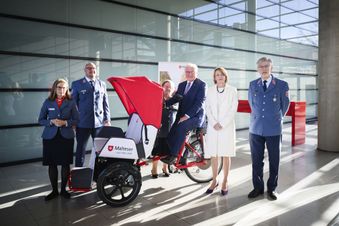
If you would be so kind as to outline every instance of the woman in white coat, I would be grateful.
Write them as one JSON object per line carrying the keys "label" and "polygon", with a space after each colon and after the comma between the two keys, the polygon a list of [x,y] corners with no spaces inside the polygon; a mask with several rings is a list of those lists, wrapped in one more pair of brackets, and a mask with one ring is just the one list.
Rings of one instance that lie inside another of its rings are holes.
{"label": "woman in white coat", "polygon": [[228,73],[223,67],[219,67],[214,70],[213,75],[215,86],[209,88],[208,90],[206,102],[206,112],[208,120],[208,124],[206,138],[205,154],[206,158],[211,157],[213,177],[210,187],[206,190],[206,194],[211,194],[218,186],[217,176],[218,174],[218,158],[222,156],[223,166],[223,171],[224,177],[221,186],[221,195],[225,196],[228,192],[227,181],[231,163],[231,157],[235,156],[235,140],[236,136],[235,123],[235,114],[237,111],[238,104],[237,89],[227,84],[228,80]]}

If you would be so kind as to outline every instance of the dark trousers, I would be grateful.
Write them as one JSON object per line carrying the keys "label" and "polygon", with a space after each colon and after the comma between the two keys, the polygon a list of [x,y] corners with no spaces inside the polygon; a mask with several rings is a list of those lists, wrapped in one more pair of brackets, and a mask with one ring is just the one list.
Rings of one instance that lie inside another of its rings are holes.
{"label": "dark trousers", "polygon": [[77,128],[76,131],[76,136],[77,144],[75,160],[75,167],[82,167],[84,164],[85,158],[85,154],[88,141],[90,136],[91,136],[93,140],[96,135],[99,128]]}
{"label": "dark trousers", "polygon": [[264,157],[265,143],[268,151],[269,163],[269,178],[267,182],[267,191],[273,191],[277,188],[279,165],[280,159],[281,139],[281,135],[275,136],[261,136],[249,133],[249,138],[250,144],[252,163],[252,182],[255,189],[264,190],[263,172],[264,162]]}
{"label": "dark trousers", "polygon": [[193,119],[188,119],[183,122],[179,123],[179,124],[175,122],[171,129],[169,134],[168,137],[168,142],[170,150],[170,154],[175,157],[178,153],[186,138],[186,136],[187,132],[192,130],[198,127],[199,125],[199,119],[197,118],[191,118]]}

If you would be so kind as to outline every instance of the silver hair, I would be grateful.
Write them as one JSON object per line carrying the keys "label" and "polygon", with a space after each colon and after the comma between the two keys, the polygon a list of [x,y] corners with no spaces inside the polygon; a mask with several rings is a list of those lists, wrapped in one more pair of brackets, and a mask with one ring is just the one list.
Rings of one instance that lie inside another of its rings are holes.
{"label": "silver hair", "polygon": [[190,67],[194,69],[196,76],[198,73],[198,66],[197,65],[192,63],[188,63],[187,65],[186,63],[186,67]]}
{"label": "silver hair", "polygon": [[95,66],[96,67],[98,66],[93,62],[87,62],[85,65],[85,69],[87,65],[91,64]]}
{"label": "silver hair", "polygon": [[271,66],[273,66],[273,62],[270,58],[266,57],[262,57],[259,59],[258,60],[256,63],[258,65],[263,62],[269,62]]}

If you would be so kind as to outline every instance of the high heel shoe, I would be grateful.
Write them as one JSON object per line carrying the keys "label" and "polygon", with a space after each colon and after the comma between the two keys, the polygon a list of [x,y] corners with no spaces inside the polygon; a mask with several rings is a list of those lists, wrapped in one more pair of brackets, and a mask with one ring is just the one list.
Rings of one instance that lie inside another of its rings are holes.
{"label": "high heel shoe", "polygon": [[171,175],[167,172],[164,171],[166,170],[162,170],[163,172],[163,176],[165,177],[169,177]]}
{"label": "high heel shoe", "polygon": [[221,189],[221,194],[222,196],[226,196],[228,193],[228,189],[224,190]]}
{"label": "high heel shoe", "polygon": [[218,186],[218,184],[219,186],[218,181],[215,186],[213,187],[215,188],[208,188],[205,193],[206,194],[211,194]]}
{"label": "high heel shoe", "polygon": [[157,173],[153,173],[153,171],[151,171],[151,177],[154,179],[158,178],[158,174]]}
{"label": "high heel shoe", "polygon": [[227,181],[225,185],[224,186],[224,181],[221,187],[221,194],[222,196],[226,196],[228,193],[228,188]]}

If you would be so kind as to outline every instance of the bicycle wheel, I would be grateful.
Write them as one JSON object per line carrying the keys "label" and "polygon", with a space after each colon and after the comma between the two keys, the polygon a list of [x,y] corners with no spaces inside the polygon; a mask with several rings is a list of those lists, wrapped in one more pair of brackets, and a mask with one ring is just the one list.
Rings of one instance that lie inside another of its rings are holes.
{"label": "bicycle wheel", "polygon": [[[186,174],[189,178],[195,182],[199,183],[203,183],[208,182],[212,180],[212,176],[211,161],[210,159],[205,159],[205,164],[186,168],[184,170]],[[191,151],[186,148],[184,152],[183,157],[185,161],[185,165],[191,162],[200,162],[201,160],[198,156]],[[200,155],[204,154],[202,149],[201,144],[197,139],[190,144]],[[219,163],[218,170],[218,175],[222,169],[222,159],[220,158],[221,159],[217,162]]]}
{"label": "bicycle wheel", "polygon": [[98,178],[97,187],[97,192],[100,199],[105,203],[113,207],[125,206],[134,200],[137,196],[139,194],[142,182],[141,177],[140,171],[134,166],[129,163],[123,162],[117,162],[110,165],[109,167],[102,171]]}

